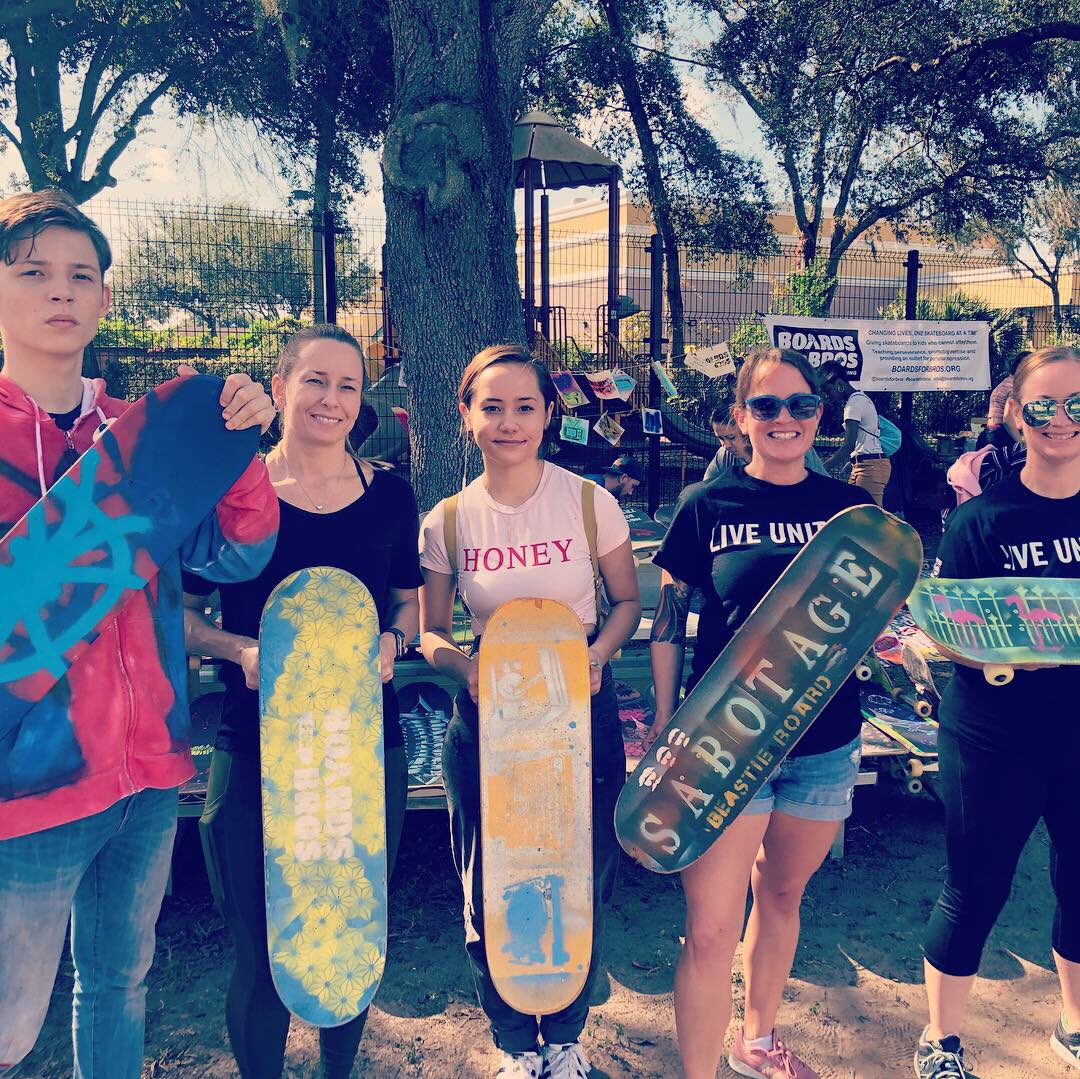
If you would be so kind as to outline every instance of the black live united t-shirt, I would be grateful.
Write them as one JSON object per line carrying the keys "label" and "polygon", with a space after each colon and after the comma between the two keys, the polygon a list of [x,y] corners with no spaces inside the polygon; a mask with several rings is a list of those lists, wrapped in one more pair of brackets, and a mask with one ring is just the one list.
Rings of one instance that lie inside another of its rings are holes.
{"label": "black live united t-shirt", "polygon": [[[378,609],[380,627],[387,628],[391,588],[412,589],[423,583],[418,558],[418,515],[411,485],[391,474],[377,471],[365,493],[337,512],[321,514],[306,511],[279,499],[280,525],[274,552],[264,570],[251,581],[219,585],[184,572],[183,590],[201,596],[220,589],[222,628],[228,632],[257,639],[262,611],[273,588],[296,570],[325,565],[352,573],[367,586]],[[226,661],[221,676],[227,692],[215,745],[225,750],[255,752],[259,743],[259,692],[248,689],[240,666]],[[391,684],[384,685],[384,746],[388,748],[403,745],[397,702]]]}
{"label": "black live united t-shirt", "polygon": [[[873,502],[863,489],[812,472],[795,485],[777,485],[754,478],[737,468],[710,482],[692,485],[684,491],[664,542],[652,561],[671,575],[702,591],[704,597],[687,690],[695,685],[799,551],[833,515],[849,507]],[[861,725],[858,686],[849,678],[794,748],[793,755],[819,754],[847,744],[859,735]]]}
{"label": "black live united t-shirt", "polygon": [[[1080,494],[1064,499],[1043,498],[1025,487],[1018,473],[1001,479],[989,490],[961,505],[949,517],[933,573],[944,578],[975,578],[984,577],[1080,579]],[[990,686],[980,670],[956,664],[954,677],[944,692],[941,710],[942,726],[979,747],[1009,752],[1036,737],[1039,745],[1080,746],[1080,666],[1063,666],[1032,671],[1016,671],[1013,680],[1004,686]]]}

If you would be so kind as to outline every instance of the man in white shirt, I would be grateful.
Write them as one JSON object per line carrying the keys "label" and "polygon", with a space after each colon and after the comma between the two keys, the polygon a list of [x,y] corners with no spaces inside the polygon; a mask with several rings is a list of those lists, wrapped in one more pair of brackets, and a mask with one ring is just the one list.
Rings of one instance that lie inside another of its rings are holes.
{"label": "man in white shirt", "polygon": [[891,473],[891,462],[883,451],[877,410],[867,394],[853,389],[847,379],[843,368],[839,363],[828,362],[819,369],[822,392],[828,402],[835,407],[843,410],[844,428],[844,443],[824,462],[831,471],[850,458],[852,465],[849,483],[862,487],[881,507],[884,491]]}

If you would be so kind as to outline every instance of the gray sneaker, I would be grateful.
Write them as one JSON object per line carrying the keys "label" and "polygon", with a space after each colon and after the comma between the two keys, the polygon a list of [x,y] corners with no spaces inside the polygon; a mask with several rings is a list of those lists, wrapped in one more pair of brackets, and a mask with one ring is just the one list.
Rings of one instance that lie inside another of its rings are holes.
{"label": "gray sneaker", "polygon": [[1053,1051],[1062,1059],[1074,1067],[1080,1068],[1080,1032],[1070,1033],[1066,1031],[1061,1018],[1059,1018],[1056,1028],[1050,1039],[1050,1045]]}
{"label": "gray sneaker", "polygon": [[960,1040],[956,1035],[950,1035],[938,1041],[920,1041],[914,1056],[914,1071],[917,1079],[968,1079],[968,1073],[965,1069],[963,1061],[963,1051]]}

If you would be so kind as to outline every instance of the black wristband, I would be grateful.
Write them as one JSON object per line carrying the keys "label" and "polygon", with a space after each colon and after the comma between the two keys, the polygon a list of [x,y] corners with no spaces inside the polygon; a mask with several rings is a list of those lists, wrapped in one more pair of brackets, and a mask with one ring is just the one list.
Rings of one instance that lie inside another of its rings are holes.
{"label": "black wristband", "polygon": [[408,641],[403,631],[396,627],[390,626],[387,631],[395,636],[396,643],[396,658],[400,659],[405,656],[408,650]]}

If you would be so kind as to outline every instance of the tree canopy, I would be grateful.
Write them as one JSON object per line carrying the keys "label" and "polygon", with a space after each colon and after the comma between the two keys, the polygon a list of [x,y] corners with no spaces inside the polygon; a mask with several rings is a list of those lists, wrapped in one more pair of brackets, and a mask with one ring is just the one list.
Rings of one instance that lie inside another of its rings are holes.
{"label": "tree canopy", "polygon": [[158,103],[168,95],[180,112],[192,112],[215,98],[221,86],[221,72],[229,70],[255,33],[248,0],[183,0],[161,4],[152,0],[18,0],[0,6],[0,137],[16,148],[31,188],[60,187],[81,203],[117,183],[112,171]]}
{"label": "tree canopy", "polygon": [[316,214],[343,201],[366,186],[360,163],[360,153],[377,145],[388,123],[393,84],[392,43],[389,29],[387,0],[294,0],[288,11],[288,21],[266,23],[249,65],[229,73],[225,97],[228,111],[251,120],[274,145],[284,172],[297,186],[309,187]]}
{"label": "tree canopy", "polygon": [[1055,333],[1060,337],[1066,330],[1061,291],[1062,275],[1069,267],[1080,268],[1080,192],[1066,175],[1054,173],[1034,189],[1027,199],[1021,218],[1014,222],[1003,222],[991,228],[1003,257],[1013,266],[1029,274],[1049,289],[1052,308]]}
{"label": "tree canopy", "polygon": [[900,232],[913,226],[950,235],[974,217],[990,222],[1018,217],[1032,183],[1044,176],[1056,142],[1065,136],[1051,86],[1069,84],[1062,72],[1075,73],[1080,24],[1065,17],[1065,0],[1040,0],[1020,5],[1006,0],[892,0],[869,6],[858,0],[692,0],[718,31],[695,55],[716,91],[737,94],[753,111],[787,183],[806,263],[812,262],[828,237],[827,277],[835,277],[839,261],[851,245],[887,222]]}
{"label": "tree canopy", "polygon": [[560,5],[549,18],[526,75],[526,89],[537,102],[573,126],[600,126],[596,144],[614,159],[625,163],[623,179],[636,203],[648,206],[664,243],[668,302],[672,326],[671,354],[678,363],[684,353],[684,327],[680,256],[703,259],[722,251],[758,256],[771,250],[775,240],[767,215],[771,206],[759,163],[722,145],[687,104],[686,87],[669,54],[672,36],[667,21],[668,5],[654,0],[588,0]]}

